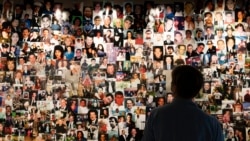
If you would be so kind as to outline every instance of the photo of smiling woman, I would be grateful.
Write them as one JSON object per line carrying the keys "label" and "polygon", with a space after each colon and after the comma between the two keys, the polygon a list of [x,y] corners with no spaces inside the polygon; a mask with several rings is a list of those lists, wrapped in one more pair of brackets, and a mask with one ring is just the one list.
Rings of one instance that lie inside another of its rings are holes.
{"label": "photo of smiling woman", "polygon": [[64,50],[62,46],[60,45],[56,45],[54,48],[54,53],[53,58],[57,60],[62,60],[64,55]]}

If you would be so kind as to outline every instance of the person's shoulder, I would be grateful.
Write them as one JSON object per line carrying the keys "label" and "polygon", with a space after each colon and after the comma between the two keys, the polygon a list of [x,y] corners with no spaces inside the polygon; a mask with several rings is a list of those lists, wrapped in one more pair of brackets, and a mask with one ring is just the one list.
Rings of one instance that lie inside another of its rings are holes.
{"label": "person's shoulder", "polygon": [[171,104],[169,105],[165,105],[161,107],[157,107],[151,110],[150,114],[153,116],[156,116],[162,113],[164,113],[164,114],[171,110],[172,109],[172,105]]}

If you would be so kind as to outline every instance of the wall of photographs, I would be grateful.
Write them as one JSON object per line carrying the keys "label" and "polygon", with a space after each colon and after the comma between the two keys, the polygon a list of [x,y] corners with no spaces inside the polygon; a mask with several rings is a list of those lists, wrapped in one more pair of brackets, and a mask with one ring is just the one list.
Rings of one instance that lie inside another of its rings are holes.
{"label": "wall of photographs", "polygon": [[62,3],[55,3],[51,1],[17,4],[10,0],[4,0],[1,9],[1,29],[0,40],[1,44],[0,75],[0,139],[13,140],[25,140],[37,138],[72,141],[79,140],[139,141],[142,137],[147,117],[154,108],[170,104],[174,99],[170,89],[171,75],[171,70],[176,66],[185,64],[194,66],[202,72],[206,81],[195,101],[200,108],[209,114],[217,117],[221,122],[226,140],[232,139],[245,141],[250,139],[250,87],[250,52],[250,2],[242,0],[208,0],[203,3],[181,2],[158,4],[153,1],[146,1],[140,4],[129,2],[118,4],[114,2],[97,1],[88,6],[77,3],[75,7],[69,8]]}

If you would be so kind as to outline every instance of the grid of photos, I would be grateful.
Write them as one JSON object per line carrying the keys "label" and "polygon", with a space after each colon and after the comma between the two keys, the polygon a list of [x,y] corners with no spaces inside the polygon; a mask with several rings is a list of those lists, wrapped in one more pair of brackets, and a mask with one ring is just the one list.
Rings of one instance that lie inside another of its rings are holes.
{"label": "grid of photos", "polygon": [[17,4],[10,0],[4,0],[1,6],[0,29],[0,139],[9,140],[25,140],[39,138],[51,140],[73,141],[77,140],[86,141],[141,141],[146,122],[151,110],[171,103],[174,99],[171,89],[171,70],[178,65],[190,65],[195,67],[203,73],[205,82],[201,91],[194,101],[203,111],[216,117],[221,121],[225,140],[237,140],[245,141],[250,139],[250,23],[250,2],[242,0],[208,0],[197,3],[191,2],[179,2],[158,4],[153,1],[146,1],[140,4],[129,2],[120,3],[113,1],[94,1],[89,7],[80,2],[69,8],[62,3],[57,3],[52,0],[38,1],[31,3]]}

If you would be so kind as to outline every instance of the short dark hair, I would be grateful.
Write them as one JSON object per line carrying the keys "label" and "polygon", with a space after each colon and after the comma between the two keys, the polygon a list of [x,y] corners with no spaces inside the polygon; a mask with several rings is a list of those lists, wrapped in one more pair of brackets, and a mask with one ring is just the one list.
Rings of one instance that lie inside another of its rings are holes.
{"label": "short dark hair", "polygon": [[80,102],[84,101],[86,104],[86,99],[81,99]]}
{"label": "short dark hair", "polygon": [[111,2],[107,2],[104,4],[104,8],[108,7],[106,6],[112,7],[112,3]]}
{"label": "short dark hair", "polygon": [[212,17],[212,13],[211,12],[207,12],[204,14],[206,18],[207,15],[211,15]]}
{"label": "short dark hair", "polygon": [[109,120],[115,119],[114,120],[117,125],[118,123],[118,121],[116,117],[110,117]]}
{"label": "short dark hair", "polygon": [[204,80],[202,73],[197,69],[191,66],[187,65],[180,65],[182,66],[178,66],[173,69],[172,74],[171,90],[175,93],[177,97],[179,97],[187,99],[194,98],[198,93],[202,87]]}
{"label": "short dark hair", "polygon": [[97,16],[94,17],[94,20],[101,19],[101,17],[97,15]]}
{"label": "short dark hair", "polygon": [[132,7],[132,4],[130,2],[126,2],[128,3],[125,3],[125,7],[129,6]]}
{"label": "short dark hair", "polygon": [[173,46],[168,46],[167,49],[171,49],[174,50]]}
{"label": "short dark hair", "polygon": [[51,19],[51,15],[49,14],[44,14],[42,17],[42,19],[47,17],[50,21]]}
{"label": "short dark hair", "polygon": [[114,100],[114,97],[112,93],[108,93],[107,95],[106,93],[106,97],[110,97],[109,96],[113,99],[111,100]]}
{"label": "short dark hair", "polygon": [[98,119],[98,114],[97,110],[93,109],[90,109],[88,113],[88,117],[90,117],[90,113],[95,113],[95,114],[97,117]]}
{"label": "short dark hair", "polygon": [[28,30],[29,33],[30,31],[30,29],[26,27],[22,29],[22,33],[24,30]]}
{"label": "short dark hair", "polygon": [[201,46],[199,45],[205,46],[205,44],[203,43],[198,43],[197,46]]}
{"label": "short dark hair", "polygon": [[117,91],[116,93],[115,91],[115,96],[120,95],[122,95],[123,97],[123,95],[122,91]]}
{"label": "short dark hair", "polygon": [[192,34],[192,31],[190,30],[186,30],[185,33],[187,34],[188,33]]}
{"label": "short dark hair", "polygon": [[127,113],[127,116],[130,116],[132,118],[133,117],[132,113]]}
{"label": "short dark hair", "polygon": [[196,30],[196,35],[198,32],[202,32],[202,29],[198,28]]}

